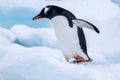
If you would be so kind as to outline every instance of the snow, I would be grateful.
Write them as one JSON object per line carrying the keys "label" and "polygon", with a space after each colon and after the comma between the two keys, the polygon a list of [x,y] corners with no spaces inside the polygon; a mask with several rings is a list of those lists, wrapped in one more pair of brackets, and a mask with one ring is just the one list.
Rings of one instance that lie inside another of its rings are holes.
{"label": "snow", "polygon": [[[27,26],[23,25],[15,25],[9,30],[5,29],[1,31],[5,32],[8,31],[7,34],[14,34],[19,41],[19,44],[18,43],[14,43],[15,41],[16,40],[12,41],[10,40],[12,39],[6,39],[9,40],[5,42],[11,41],[11,43],[8,44],[10,45],[4,45],[0,50],[0,80],[43,80],[53,80],[60,79],[67,80],[67,79],[71,80],[75,79],[76,80],[102,80],[100,79],[104,80],[108,79],[109,80],[119,80],[120,78],[120,60],[119,53],[103,54],[91,54],[94,61],[90,63],[72,64],[66,62],[63,56],[61,51],[58,49],[53,48],[52,45],[48,46],[42,45],[36,46],[35,42],[36,43],[41,43],[41,41],[39,42],[36,41],[36,39],[37,38],[31,37],[36,35],[35,32],[40,34],[36,36],[37,37],[42,39],[39,40],[43,40],[43,38],[48,37],[51,42],[50,43],[54,43],[54,37],[55,37],[51,28],[37,29],[31,28]],[[44,39],[45,42],[49,44],[49,42],[47,39]],[[25,45],[29,46],[30,47],[25,47]],[[29,43],[29,39],[33,39],[30,41]],[[46,34],[42,33],[45,32],[46,32]],[[24,45],[19,45],[22,44],[23,44],[24,42]],[[51,39],[52,37],[53,41]],[[32,44],[32,48],[31,46]]]}
{"label": "snow", "polygon": [[85,80],[106,80],[106,79],[113,80],[119,80],[120,76],[120,64],[102,64],[97,62],[97,64],[93,63],[83,64],[78,64],[80,65],[66,63],[61,52],[62,51],[56,50],[58,49],[53,49],[45,47],[34,47],[28,48],[21,46],[17,44],[11,44],[11,45],[6,47],[7,51],[4,51],[6,55],[5,54],[3,58],[1,58],[0,63],[0,69],[1,75],[0,79],[3,80],[24,80],[41,80],[39,79],[50,80],[62,79],[64,80],[68,79],[73,80],[73,79],[78,80],[82,79]]}
{"label": "snow", "polygon": [[23,25],[16,25],[12,27],[11,30],[17,37],[16,42],[22,45],[30,47],[35,46],[45,46],[54,48],[58,48],[58,46],[56,38],[54,32],[52,28],[38,28],[34,29],[36,28],[31,28],[27,26]]}
{"label": "snow", "polygon": [[[49,0],[44,5],[44,2],[40,3],[42,1],[39,1],[35,0],[34,2],[29,0],[24,1],[24,5],[22,0],[17,0],[19,1],[11,0],[13,1],[0,0],[0,10],[4,10],[5,14],[7,9],[7,15],[11,9],[18,7],[24,7],[31,8],[37,11],[41,8],[39,7],[42,6],[49,4],[55,4],[66,8],[75,13],[78,18],[81,18],[91,22],[92,23],[97,26],[101,33],[100,34],[96,34],[95,32],[88,29],[84,29],[87,40],[88,47],[88,51],[90,56],[93,60],[93,62],[89,63],[71,64],[66,62],[63,56],[61,51],[59,49],[57,41],[53,30],[51,27],[47,28],[34,28],[27,25],[17,24],[8,29],[2,26],[0,28],[0,80],[119,80],[120,78],[120,40],[120,30],[120,21],[119,13],[120,14],[119,8],[116,4],[111,2],[111,0],[81,0],[74,2],[77,5],[74,7],[71,7],[73,0],[61,0],[57,1],[53,0]],[[26,5],[28,2],[28,4],[33,3],[30,5]],[[79,7],[79,12],[78,9],[77,7]],[[10,5],[7,4],[9,3]],[[91,10],[93,11],[88,11]]]}
{"label": "snow", "polygon": [[77,64],[70,64],[65,62],[63,56],[59,50],[55,49],[53,49],[45,47],[35,47],[27,48],[16,44],[12,44],[9,46],[5,48],[7,48],[6,55],[5,54],[3,58],[1,58],[0,65],[0,69],[1,75],[2,80],[23,80],[38,80],[42,79],[47,80],[53,80],[60,79],[67,80],[65,79],[74,80],[72,79],[79,80],[81,79],[86,80],[106,80],[106,79],[113,80],[119,80],[120,76],[120,65],[118,64],[101,64],[97,62],[98,64],[93,63],[83,64],[75,65]]}
{"label": "snow", "polygon": [[15,41],[16,37],[15,34],[13,34],[10,30],[4,29],[5,28],[0,27],[0,47],[4,46],[2,45],[7,45]]}

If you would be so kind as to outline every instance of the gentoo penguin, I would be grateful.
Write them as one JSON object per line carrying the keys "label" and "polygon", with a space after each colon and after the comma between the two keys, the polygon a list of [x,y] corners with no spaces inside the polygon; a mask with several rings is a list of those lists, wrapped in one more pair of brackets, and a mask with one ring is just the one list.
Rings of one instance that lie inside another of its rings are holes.
{"label": "gentoo penguin", "polygon": [[74,14],[73,14],[69,11],[63,8],[53,5],[49,5],[49,6],[44,7],[38,15],[33,18],[33,20],[36,20],[40,18],[47,18],[51,20],[53,25],[54,30],[56,35],[57,41],[58,39],[59,46],[67,62],[68,60],[69,62],[70,58],[74,58],[74,61],[72,62],[88,62],[93,60],[88,56],[86,42],[85,36],[83,31],[82,27],[85,27],[93,30],[97,32],[98,34],[99,32],[99,30],[92,24],[86,21],[81,19],[77,19]]}

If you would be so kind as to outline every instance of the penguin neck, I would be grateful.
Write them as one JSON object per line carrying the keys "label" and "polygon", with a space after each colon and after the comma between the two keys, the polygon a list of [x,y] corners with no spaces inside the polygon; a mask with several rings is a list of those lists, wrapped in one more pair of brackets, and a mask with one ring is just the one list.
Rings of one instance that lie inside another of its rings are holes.
{"label": "penguin neck", "polygon": [[61,26],[59,27],[65,26],[69,26],[69,22],[67,18],[64,16],[55,16],[55,17],[51,19],[53,26],[54,27],[56,27]]}
{"label": "penguin neck", "polygon": [[62,12],[61,15],[67,18],[70,28],[71,27],[72,29],[73,25],[72,20],[77,18],[70,12],[66,10]]}
{"label": "penguin neck", "polygon": [[70,12],[68,11],[63,10],[65,11],[63,11],[59,14],[57,14],[51,17],[50,19],[52,20],[54,18],[58,16],[62,16],[66,18],[70,27],[72,28],[73,26],[72,20],[77,18]]}
{"label": "penguin neck", "polygon": [[70,25],[68,26],[72,28],[73,26],[72,19],[70,17],[62,15],[58,15],[60,16],[55,16],[52,18],[51,19],[52,23],[54,19],[55,20],[56,18],[57,22],[61,22],[61,20],[66,20],[64,19],[68,20],[64,22],[68,22],[66,23]]}

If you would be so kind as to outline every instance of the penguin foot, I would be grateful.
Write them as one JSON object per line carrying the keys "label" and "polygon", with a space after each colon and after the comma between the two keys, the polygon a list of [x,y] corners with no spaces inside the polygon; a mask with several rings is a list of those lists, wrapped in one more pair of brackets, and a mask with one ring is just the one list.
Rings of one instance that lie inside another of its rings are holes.
{"label": "penguin foot", "polygon": [[77,63],[84,62],[92,62],[92,59],[90,58],[87,60],[86,61],[83,57],[79,56],[73,57],[75,58],[75,62],[74,60],[73,63]]}
{"label": "penguin foot", "polygon": [[83,61],[73,61],[73,63],[77,63],[86,62],[92,62],[92,60],[85,60]]}

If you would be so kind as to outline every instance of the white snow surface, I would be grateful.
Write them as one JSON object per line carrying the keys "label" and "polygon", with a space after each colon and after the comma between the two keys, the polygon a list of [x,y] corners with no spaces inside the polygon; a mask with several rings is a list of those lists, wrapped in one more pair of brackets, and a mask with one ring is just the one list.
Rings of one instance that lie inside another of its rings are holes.
{"label": "white snow surface", "polygon": [[[118,6],[114,4],[109,0],[77,0],[75,1],[70,0],[54,1],[50,2],[50,0],[48,0],[48,1],[45,5],[50,3],[51,4],[56,4],[62,6],[71,10],[78,16],[83,19],[86,19],[95,25],[100,29],[101,33],[97,34],[93,31],[86,29],[84,29],[88,46],[88,53],[93,60],[93,62],[89,63],[71,64],[66,62],[63,56],[61,51],[59,50],[56,38],[54,32],[52,28],[30,28],[29,26],[23,25],[17,25],[13,26],[10,30],[0,27],[0,80],[120,80],[120,30],[120,21],[119,23],[120,19],[119,15],[120,13]],[[37,10],[38,10],[38,6],[37,5],[41,3],[39,3],[35,0],[33,4],[32,5],[25,5],[25,4],[29,3],[30,4],[31,2],[30,0],[26,0],[24,4],[22,4],[22,0],[14,1],[0,0],[0,5],[1,3],[0,8],[3,8],[7,3],[5,2],[11,3],[16,5],[10,5],[10,9],[17,6],[17,7],[23,5],[26,7],[33,8]],[[77,5],[80,5],[79,9],[83,12],[79,12],[78,8],[76,8]],[[76,6],[73,6],[72,2],[76,3]],[[88,11],[93,9],[93,12]],[[70,6],[72,5],[73,7]]]}
{"label": "white snow surface", "polygon": [[23,25],[16,25],[12,27],[11,30],[16,36],[17,40],[16,38],[16,42],[20,44],[28,47],[37,46],[45,46],[54,48],[58,48],[58,46],[57,42],[56,37],[52,28],[38,28],[34,29],[36,28],[31,28],[27,26]]}
{"label": "white snow surface", "polygon": [[16,37],[15,34],[12,33],[12,31],[5,29],[1,27],[0,28],[0,47],[5,46],[3,45],[7,45],[15,41]]}
{"label": "white snow surface", "polygon": [[[93,49],[96,49],[96,47],[91,46],[89,47],[92,47],[94,52],[94,53],[89,54],[92,56],[93,60],[93,62],[89,63],[71,64],[66,62],[63,56],[61,51],[55,47],[52,46],[54,45],[45,46],[47,45],[42,45],[36,46],[36,43],[40,44],[42,40],[46,42],[46,44],[52,43],[56,46],[54,39],[55,37],[53,33],[50,33],[54,30],[50,29],[38,29],[38,31],[41,30],[39,35],[35,34],[35,30],[38,34],[37,29],[31,28],[27,26],[23,25],[15,25],[9,30],[3,29],[2,31],[5,33],[9,34],[9,37],[12,37],[8,39],[5,41],[10,43],[6,45],[5,43],[0,49],[0,80],[58,80],[56,79],[61,80],[86,80],[119,80],[120,78],[120,54],[115,52],[111,53],[107,53],[105,54],[98,51]],[[18,39],[20,44],[17,43],[15,43],[14,37],[13,40],[10,39],[14,36],[12,35],[16,36],[16,39]],[[36,41],[37,36],[41,40],[40,42]],[[43,33],[42,34],[42,30],[47,33],[47,35]],[[99,48],[103,47],[96,44]],[[95,42],[94,41],[90,43],[91,45]],[[0,39],[4,37],[4,35],[0,38]],[[96,40],[96,43],[98,43],[99,39],[98,41]],[[26,45],[30,47],[28,47],[24,46]],[[33,46],[31,48],[31,45],[35,45]],[[93,54],[96,52],[97,52],[97,54]],[[25,44],[23,45],[19,45],[21,44]],[[35,37],[35,38],[33,37],[34,35]],[[53,38],[53,40],[50,39]],[[31,39],[31,41],[28,40]]]}

